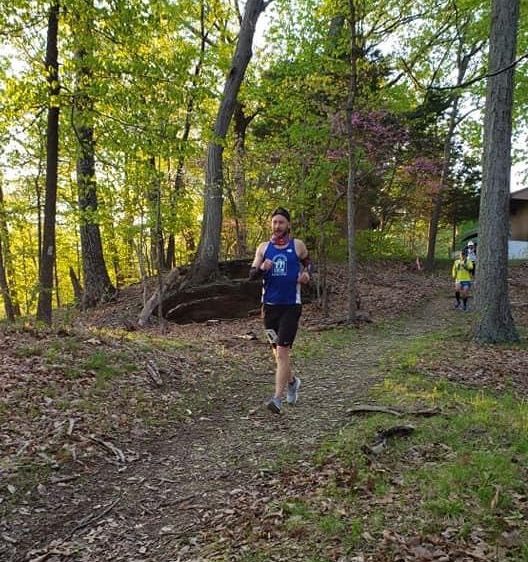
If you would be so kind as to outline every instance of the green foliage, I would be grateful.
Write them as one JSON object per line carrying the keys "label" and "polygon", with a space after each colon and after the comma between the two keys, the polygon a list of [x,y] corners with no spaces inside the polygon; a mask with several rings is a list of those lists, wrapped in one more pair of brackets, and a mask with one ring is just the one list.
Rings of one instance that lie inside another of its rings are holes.
{"label": "green foliage", "polygon": [[380,258],[400,258],[405,259],[413,257],[410,247],[406,246],[404,240],[388,232],[378,231],[370,231],[367,230],[358,232],[356,239],[356,250],[359,259]]}
{"label": "green foliage", "polygon": [[[186,0],[145,3],[137,0],[105,6],[66,0],[60,17],[61,105],[57,246],[56,306],[73,301],[69,267],[82,280],[79,224],[88,218],[101,228],[105,261],[113,283],[121,287],[157,271],[151,242],[156,228],[158,192],[164,241],[174,234],[177,264],[189,262],[195,254],[201,226],[204,159],[224,79],[228,71],[239,23],[232,1],[223,0],[203,4]],[[275,205],[286,204],[293,211],[295,235],[305,238],[316,255],[346,259],[346,137],[335,133],[336,121],[345,111],[349,76],[349,48],[348,3],[325,0],[276,0],[267,11],[267,29],[259,42],[239,98],[250,121],[245,140],[245,193],[240,193],[232,132],[224,145],[224,178],[230,205],[224,205],[223,258],[235,255],[237,221],[246,225],[249,251],[267,235],[268,214]],[[375,158],[363,142],[359,167],[359,205],[379,221],[381,232],[360,232],[356,243],[361,258],[424,256],[432,187],[408,171],[419,157],[428,157],[439,162],[451,90],[457,55],[454,46],[462,28],[467,46],[483,44],[471,66],[473,73],[484,74],[490,5],[479,0],[444,1],[423,0],[419,3],[371,0],[357,5],[361,47],[356,105],[362,112],[388,114],[410,137]],[[5,171],[6,217],[8,233],[9,283],[24,315],[35,312],[39,254],[39,225],[45,182],[46,110],[46,76],[40,61],[44,59],[45,39],[37,23],[46,17],[46,4],[17,2],[4,5],[0,11],[7,50],[0,55],[0,140],[5,155],[0,164]],[[439,256],[451,245],[446,228],[474,217],[478,179],[467,153],[479,160],[482,126],[480,115],[474,114],[458,128],[462,145],[455,155],[454,172],[442,219],[446,230],[439,242]],[[87,102],[82,122],[94,129],[98,210],[79,213],[76,174],[79,116],[72,111],[79,98]],[[516,114],[520,125],[525,112],[526,65],[518,65]],[[463,91],[463,106],[478,106],[484,96],[484,81],[477,81]],[[526,42],[525,23],[521,17],[520,52]]]}

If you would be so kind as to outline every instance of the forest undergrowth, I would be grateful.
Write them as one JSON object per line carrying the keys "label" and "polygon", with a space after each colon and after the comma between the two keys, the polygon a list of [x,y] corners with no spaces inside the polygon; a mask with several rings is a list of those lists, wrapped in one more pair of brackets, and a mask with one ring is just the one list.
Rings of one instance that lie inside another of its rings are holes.
{"label": "forest undergrowth", "polygon": [[526,349],[528,266],[514,266],[510,276],[511,301],[522,343],[510,346],[478,346],[470,341],[472,314],[452,310],[451,282],[446,271],[431,276],[404,264],[387,262],[361,266],[360,281],[361,306],[368,321],[355,328],[336,327],[346,303],[344,272],[334,267],[329,316],[323,318],[315,303],[306,306],[299,338],[294,350],[295,366],[303,382],[299,405],[274,418],[262,405],[273,386],[273,366],[258,317],[202,324],[157,326],[138,331],[133,323],[142,304],[140,287],[125,290],[116,301],[86,315],[72,314],[53,329],[37,328],[29,323],[2,327],[0,379],[0,556],[7,561],[125,560],[129,561],[298,560],[314,562],[528,560],[527,516],[528,409],[526,405],[528,354]]}

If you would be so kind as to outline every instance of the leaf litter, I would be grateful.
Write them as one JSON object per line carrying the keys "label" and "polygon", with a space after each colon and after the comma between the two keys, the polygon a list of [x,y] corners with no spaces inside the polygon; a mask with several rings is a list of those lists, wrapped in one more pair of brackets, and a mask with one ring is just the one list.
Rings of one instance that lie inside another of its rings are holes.
{"label": "leaf litter", "polygon": [[[133,287],[122,293],[117,302],[102,307],[65,328],[44,330],[28,325],[2,329],[0,353],[0,555],[6,560],[101,560],[104,552],[118,560],[217,560],[238,559],[259,548],[273,559],[306,560],[302,538],[307,532],[283,502],[305,498],[316,503],[318,512],[351,516],[336,500],[322,496],[324,485],[331,476],[346,490],[354,487],[356,475],[345,467],[328,464],[322,471],[303,458],[297,468],[282,472],[265,468],[277,445],[297,434],[302,419],[293,415],[270,422],[253,395],[271,388],[273,368],[258,318],[179,326],[149,327],[144,339],[137,336],[133,323],[141,307],[141,290]],[[360,542],[365,550],[349,555],[338,537],[324,548],[327,559],[340,561],[453,560],[496,560],[500,552],[516,545],[515,520],[510,531],[503,534],[502,545],[489,546],[485,534],[476,529],[463,541],[448,528],[434,536],[409,536],[398,533],[396,524],[376,538],[365,531]],[[429,276],[406,265],[387,262],[362,267],[360,274],[361,307],[374,323],[399,316],[440,295],[440,308],[450,308],[451,284],[448,276]],[[455,355],[462,354],[468,360],[454,368],[450,361],[424,360],[421,366],[432,374],[467,384],[526,392],[527,353],[522,349],[479,348],[462,340],[452,342]],[[341,320],[346,296],[345,271],[334,267],[329,316],[323,318],[316,305],[306,305],[302,325],[315,332]],[[511,299],[517,325],[528,325],[528,308],[523,301],[528,283],[528,268],[524,265],[511,270]],[[311,419],[322,435],[349,422],[345,410],[334,419]],[[383,499],[384,508],[398,521],[398,487]],[[368,490],[358,490],[361,498],[355,518],[365,517],[373,500]],[[304,444],[313,450],[320,438],[316,436]],[[243,422],[242,437],[230,433]],[[238,449],[221,452],[235,440]],[[344,370],[337,355],[335,373]],[[269,432],[287,435],[274,440]],[[366,382],[357,382],[359,393]],[[240,406],[250,398],[250,407]]]}

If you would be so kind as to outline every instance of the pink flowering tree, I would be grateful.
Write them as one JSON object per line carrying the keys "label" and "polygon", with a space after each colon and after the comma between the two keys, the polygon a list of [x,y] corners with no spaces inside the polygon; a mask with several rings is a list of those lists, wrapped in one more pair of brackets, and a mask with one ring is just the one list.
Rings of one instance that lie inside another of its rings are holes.
{"label": "pink flowering tree", "polygon": [[[356,192],[358,215],[369,213],[377,216],[377,224],[382,229],[389,225],[401,202],[401,198],[398,194],[398,172],[402,165],[408,158],[410,137],[406,126],[398,117],[385,111],[357,111],[352,114],[352,124],[358,160],[357,188]],[[327,153],[328,160],[345,162],[347,155],[345,142],[346,126],[344,113],[338,113],[331,117],[331,127],[335,144]],[[355,217],[361,223],[360,216]]]}

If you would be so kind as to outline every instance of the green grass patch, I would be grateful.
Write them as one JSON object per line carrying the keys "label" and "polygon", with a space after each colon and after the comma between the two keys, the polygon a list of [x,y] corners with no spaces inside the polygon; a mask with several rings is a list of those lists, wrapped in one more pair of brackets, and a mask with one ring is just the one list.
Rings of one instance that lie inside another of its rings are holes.
{"label": "green grass patch", "polygon": [[[301,526],[314,552],[321,552],[338,537],[348,553],[361,546],[365,532],[379,541],[383,530],[391,528],[407,536],[442,532],[447,528],[456,528],[460,541],[469,538],[477,529],[492,548],[499,548],[501,538],[510,533],[519,534],[519,538],[506,549],[506,560],[528,561],[528,525],[521,523],[527,514],[524,499],[528,494],[528,402],[511,394],[469,389],[441,377],[432,378],[419,371],[420,358],[427,357],[429,363],[450,353],[450,342],[463,340],[467,335],[464,328],[454,327],[404,343],[404,347],[396,341],[393,348],[399,352],[387,354],[381,371],[389,374],[371,390],[369,400],[379,405],[407,410],[438,408],[442,414],[430,417],[405,416],[396,418],[388,414],[375,413],[353,418],[350,424],[324,443],[314,456],[315,468],[327,474],[323,494],[341,507],[336,513],[319,511],[314,499],[306,498],[304,505],[291,515],[288,522],[298,530]],[[302,358],[320,357],[320,350],[336,350],[362,335],[347,329],[324,332],[302,344]],[[401,424],[413,424],[417,430],[409,437],[390,439],[387,448],[372,463],[362,450],[362,445],[374,443],[378,430]],[[374,337],[383,337],[384,327],[369,328]],[[387,500],[388,509],[376,506],[378,499],[383,506]],[[394,474],[398,474],[398,486],[394,484]],[[513,347],[525,347],[526,341]]]}
{"label": "green grass patch", "polygon": [[[347,466],[355,466],[357,471],[357,488],[368,488],[374,496],[384,496],[392,486],[389,476],[394,470],[403,476],[397,499],[401,510],[410,515],[397,522],[403,533],[440,532],[449,526],[459,528],[461,538],[475,528],[482,528],[491,543],[498,540],[501,534],[509,530],[523,508],[519,499],[528,493],[525,468],[528,463],[528,404],[509,395],[497,396],[464,388],[446,381],[429,379],[416,373],[414,357],[420,354],[411,352],[401,357],[399,365],[372,393],[377,403],[401,407],[439,407],[444,414],[428,418],[397,420],[383,413],[359,418],[336,439],[325,444],[315,458],[322,465],[329,459]],[[361,444],[371,442],[377,430],[402,423],[413,423],[417,429],[410,438],[391,441],[388,448],[380,456],[378,462],[391,465],[391,470],[373,472],[360,449]],[[512,559],[525,560],[524,547],[512,546]],[[372,535],[377,525],[368,514],[365,526]],[[352,511],[357,498],[349,494],[343,496]],[[329,495],[337,497],[339,491],[333,482],[327,489]],[[523,526],[521,544],[528,543],[528,526]]]}
{"label": "green grass patch", "polygon": [[44,346],[37,344],[24,344],[17,347],[14,352],[14,355],[21,358],[27,358],[35,356],[39,356],[43,355],[44,351]]}
{"label": "green grass patch", "polygon": [[98,384],[100,385],[116,376],[120,373],[120,369],[114,364],[113,358],[109,356],[104,352],[97,351],[90,355],[87,359],[85,359],[82,365],[82,369],[95,372]]}

